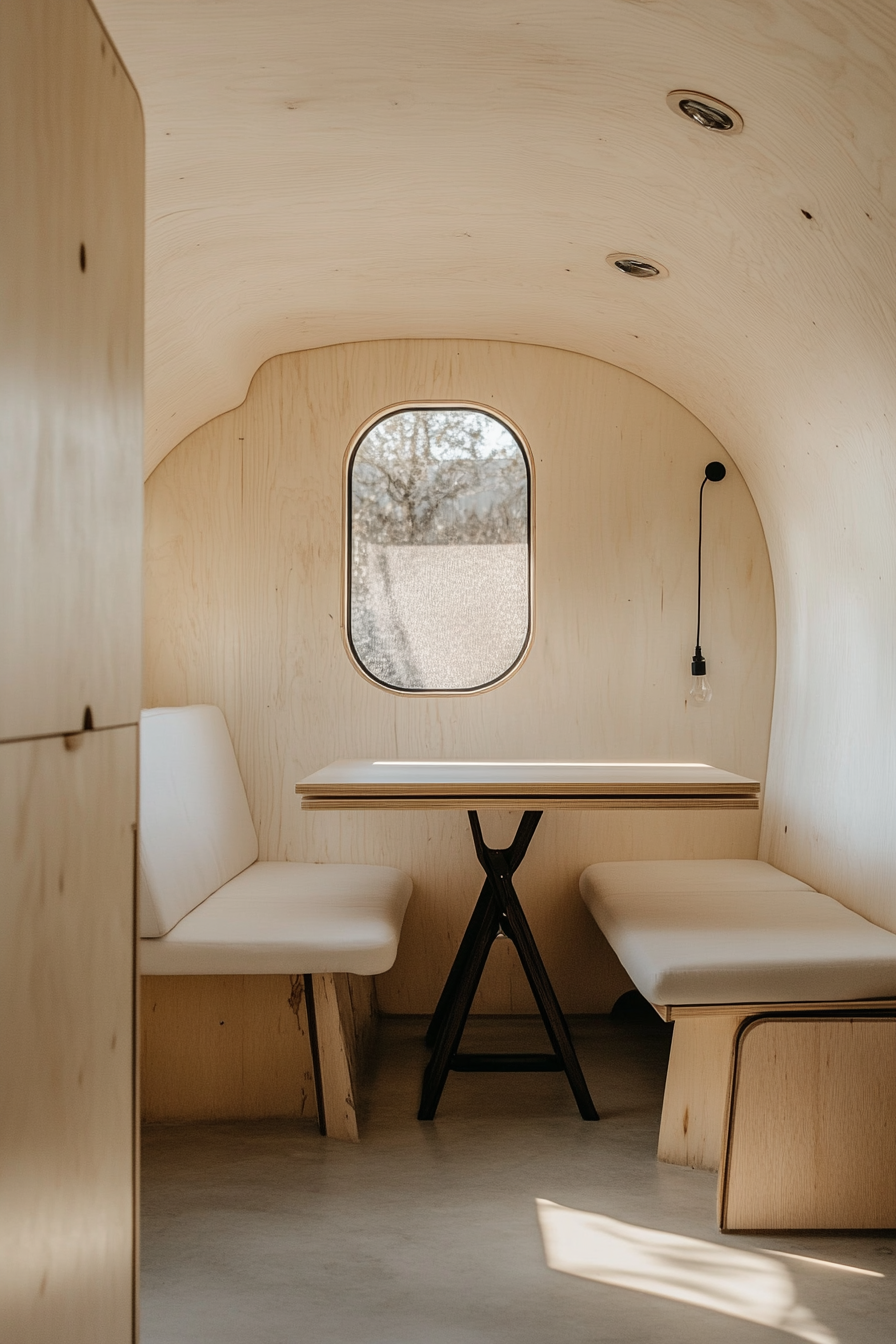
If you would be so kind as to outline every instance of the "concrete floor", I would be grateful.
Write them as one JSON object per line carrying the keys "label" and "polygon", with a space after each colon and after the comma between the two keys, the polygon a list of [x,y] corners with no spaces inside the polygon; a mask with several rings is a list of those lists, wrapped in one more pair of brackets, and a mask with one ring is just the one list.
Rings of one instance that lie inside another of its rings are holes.
{"label": "concrete floor", "polygon": [[[579,1120],[563,1075],[451,1075],[436,1122],[422,1125],[414,1119],[425,1050],[420,1019],[383,1020],[377,1058],[363,1104],[360,1146],[322,1140],[313,1122],[263,1122],[149,1127],[144,1136],[142,1344],[540,1344],[754,1344],[803,1338],[819,1344],[892,1344],[896,1339],[896,1235],[722,1236],[715,1223],[715,1175],[658,1164],[654,1159],[669,1035],[663,1024],[598,1018],[574,1021],[573,1030],[602,1121],[592,1125]],[[643,1235],[593,1218],[588,1213],[698,1241],[659,1243],[628,1277],[632,1289],[596,1282],[620,1245]],[[524,1019],[478,1019],[468,1028],[465,1049],[542,1049],[540,1025]],[[545,1210],[559,1221],[566,1273],[548,1267],[536,1209],[537,1198],[583,1213]],[[653,1294],[683,1289],[728,1306],[733,1315]]]}

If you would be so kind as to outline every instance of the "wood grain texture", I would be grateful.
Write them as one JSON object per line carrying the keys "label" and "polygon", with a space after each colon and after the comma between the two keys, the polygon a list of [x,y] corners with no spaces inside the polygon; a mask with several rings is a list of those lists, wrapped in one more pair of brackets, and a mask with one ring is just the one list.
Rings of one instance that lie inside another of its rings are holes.
{"label": "wood grain texture", "polygon": [[[304,813],[295,794],[295,782],[338,757],[702,761],[762,782],[774,670],[773,597],[761,527],[744,483],[718,443],[673,400],[615,368],[560,351],[489,343],[409,341],[340,347],[277,358],[259,371],[246,405],[198,431],[163,462],[146,485],[146,704],[216,703],[226,714],[264,859],[380,862],[407,869],[415,884],[395,968],[377,981],[384,1012],[430,1012],[482,883],[464,815],[450,812]],[[495,406],[523,427],[535,457],[537,513],[536,636],[528,660],[513,678],[485,695],[431,698],[394,696],[359,677],[345,653],[339,629],[343,455],[356,426],[379,407],[410,398],[465,397]],[[554,812],[546,815],[518,876],[517,888],[565,1012],[606,1011],[630,984],[579,898],[581,869],[599,859],[756,856],[757,812]],[[707,460],[729,461],[729,475],[707,501],[704,622],[716,698],[696,713],[686,705],[694,612],[697,491]],[[474,1011],[533,1012],[530,992],[511,948],[493,951]],[[486,843],[510,843],[513,813],[489,812]]]}
{"label": "wood grain texture", "polygon": [[0,746],[0,983],[4,989],[0,1034],[0,1152],[0,1337],[29,1343],[122,1344],[133,1339],[134,1177],[134,835],[137,795],[137,729],[130,728],[85,734],[75,750],[67,750],[62,737]]}
{"label": "wood grain texture", "polygon": [[85,0],[9,0],[3,7],[0,41],[0,179],[5,183],[0,203],[0,608],[0,740],[79,730],[89,703],[95,727],[135,722],[140,708],[143,322],[143,127],[139,100],[107,36]]}
{"label": "wood grain texture", "polygon": [[305,1007],[297,1015],[290,1003],[290,976],[142,976],[141,1101],[143,1118],[146,1122],[280,1117],[289,1118],[315,1117],[317,1112]]}
{"label": "wood grain texture", "polygon": [[[555,7],[524,0],[510,14],[501,0],[420,10],[419,0],[396,0],[385,10],[347,0],[336,15],[327,0],[262,0],[249,12],[232,5],[208,25],[204,0],[100,0],[146,100],[148,131],[148,471],[189,431],[242,400],[255,368],[276,352],[372,338],[426,336],[505,339],[580,351],[628,369],[677,398],[725,444],[745,477],[765,527],[775,580],[779,642],[776,711],[761,856],[896,931],[896,833],[890,812],[896,768],[896,616],[891,578],[896,568],[896,333],[892,297],[896,287],[896,8],[883,0],[661,0],[571,0]],[[707,133],[668,110],[665,94],[685,83],[701,83],[743,114],[744,132],[731,138]],[[632,281],[604,264],[621,247],[658,258],[670,271],[662,282]],[[636,432],[623,440],[637,479],[646,468]]]}
{"label": "wood grain texture", "polygon": [[896,1019],[776,1019],[747,1024],[739,1041],[727,1133],[726,1160],[719,1179],[720,1223],[724,1230],[893,1228],[896,1218]]}
{"label": "wood grain texture", "polygon": [[719,1170],[735,1035],[743,1017],[710,1015],[676,1020],[667,1074],[657,1155],[660,1161],[710,1171]]}

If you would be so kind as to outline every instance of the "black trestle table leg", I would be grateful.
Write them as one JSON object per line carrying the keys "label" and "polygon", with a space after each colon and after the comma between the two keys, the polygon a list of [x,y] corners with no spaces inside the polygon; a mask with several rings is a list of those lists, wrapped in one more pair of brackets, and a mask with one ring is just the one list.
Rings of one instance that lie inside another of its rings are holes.
{"label": "black trestle table leg", "polygon": [[488,920],[480,923],[468,949],[466,960],[458,974],[454,996],[446,1008],[430,1060],[424,1074],[418,1120],[433,1120],[454,1057],[457,1052],[466,1021],[493,942],[498,933],[499,923],[493,911]]}
{"label": "black trestle table leg", "polygon": [[464,975],[464,969],[481,934],[482,927],[491,923],[493,918],[491,894],[487,880],[483,885],[480,895],[465,931],[428,1028],[425,1039],[426,1045],[431,1048],[435,1045],[447,1015],[455,998]]}
{"label": "black trestle table leg", "polygon": [[[433,1120],[449,1071],[565,1071],[583,1120],[598,1120],[566,1023],[512,882],[512,875],[521,864],[542,814],[536,811],[525,812],[510,847],[495,851],[485,845],[477,812],[471,810],[468,815],[477,855],[486,879],[442,992],[425,1040],[434,1049],[424,1076],[418,1119]],[[457,1054],[466,1022],[492,943],[500,932],[513,939],[553,1049],[552,1055]]]}

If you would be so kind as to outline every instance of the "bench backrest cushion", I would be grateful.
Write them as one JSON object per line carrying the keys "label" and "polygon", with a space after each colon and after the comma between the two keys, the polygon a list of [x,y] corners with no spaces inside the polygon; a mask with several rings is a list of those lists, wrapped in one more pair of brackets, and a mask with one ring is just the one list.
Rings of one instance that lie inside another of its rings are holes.
{"label": "bench backrest cushion", "polygon": [[140,748],[139,900],[141,937],[161,937],[200,903],[258,859],[258,842],[227,726],[220,709],[213,705],[150,709],[141,713]]}

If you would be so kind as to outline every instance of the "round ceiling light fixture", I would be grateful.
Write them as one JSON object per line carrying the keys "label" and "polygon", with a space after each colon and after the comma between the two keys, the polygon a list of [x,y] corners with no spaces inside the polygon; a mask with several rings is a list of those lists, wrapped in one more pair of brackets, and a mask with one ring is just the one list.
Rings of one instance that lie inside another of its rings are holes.
{"label": "round ceiling light fixture", "polygon": [[716,98],[697,91],[677,89],[668,93],[666,97],[667,104],[672,111],[703,128],[720,134],[733,135],[741,133],[744,125],[743,118],[734,108]]}
{"label": "round ceiling light fixture", "polygon": [[628,252],[613,252],[606,257],[607,264],[627,275],[637,278],[646,278],[651,279],[668,277],[669,273],[667,268],[657,261]]}

